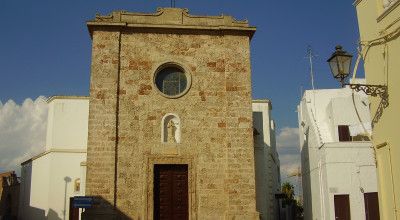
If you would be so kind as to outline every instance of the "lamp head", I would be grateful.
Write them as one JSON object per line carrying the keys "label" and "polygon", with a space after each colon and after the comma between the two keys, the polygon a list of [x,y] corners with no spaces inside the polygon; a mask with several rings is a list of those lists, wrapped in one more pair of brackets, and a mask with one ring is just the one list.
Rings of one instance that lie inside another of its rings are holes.
{"label": "lamp head", "polygon": [[329,64],[332,73],[334,78],[338,80],[343,84],[344,79],[349,75],[350,71],[352,56],[352,55],[343,50],[342,51],[342,46],[339,45],[335,47],[335,51],[327,61]]}

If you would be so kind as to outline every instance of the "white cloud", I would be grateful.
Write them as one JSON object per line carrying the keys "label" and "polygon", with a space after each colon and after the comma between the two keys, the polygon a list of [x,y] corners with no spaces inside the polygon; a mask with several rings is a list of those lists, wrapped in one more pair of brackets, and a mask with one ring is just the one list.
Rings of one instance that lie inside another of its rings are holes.
{"label": "white cloud", "polygon": [[282,183],[288,181],[292,183],[295,187],[296,195],[301,194],[300,184],[299,184],[297,175],[289,178],[287,177],[290,175],[296,173],[301,165],[300,159],[299,144],[298,128],[284,127],[279,132],[277,135],[277,149],[279,154],[281,171],[281,175]]}
{"label": "white cloud", "polygon": [[12,99],[3,104],[0,101],[0,170],[14,170],[19,173],[20,171],[20,163],[44,151],[47,120],[47,105],[45,97],[40,96],[35,100],[28,98],[20,105],[16,104]]}
{"label": "white cloud", "polygon": [[285,127],[281,129],[277,137],[277,144],[278,148],[290,147],[290,148],[294,147],[298,147],[299,143],[298,130],[297,126],[296,128],[289,127]]}

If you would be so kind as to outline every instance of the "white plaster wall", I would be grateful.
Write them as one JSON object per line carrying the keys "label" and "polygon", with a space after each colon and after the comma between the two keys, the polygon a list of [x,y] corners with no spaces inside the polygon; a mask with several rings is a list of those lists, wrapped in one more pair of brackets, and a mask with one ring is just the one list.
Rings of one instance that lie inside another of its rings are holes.
{"label": "white plaster wall", "polygon": [[271,142],[270,127],[271,129],[270,122],[270,104],[269,102],[265,103],[254,103],[253,101],[252,106],[253,112],[261,112],[262,114],[262,118],[253,119],[254,127],[258,128],[259,132],[263,133],[262,134],[263,140],[265,144],[269,147],[271,147]]}
{"label": "white plaster wall", "polygon": [[48,215],[49,207],[49,202],[48,200],[50,184],[50,169],[51,163],[50,158],[45,155],[36,159],[32,161],[30,197],[29,210],[30,210],[29,219],[35,220],[36,219],[43,219],[43,213],[46,217]]}
{"label": "white plaster wall", "polygon": [[[352,125],[360,123],[355,110],[352,98],[351,97],[344,97],[336,98],[332,99],[332,116],[334,120],[334,124],[338,125],[343,124]],[[370,118],[368,102],[367,97],[362,98],[361,96],[355,94],[354,99],[355,103],[360,117],[363,122],[369,122]]]}
{"label": "white plaster wall", "polygon": [[[321,216],[321,210],[323,210],[323,205],[322,201],[323,199],[323,195],[321,195],[321,190],[323,190],[323,184],[320,180],[324,176],[322,172],[321,174],[319,168],[323,163],[323,155],[320,155],[316,148],[310,148],[309,151],[309,166],[308,173],[304,174],[304,178],[309,178],[309,180],[305,180],[303,184],[310,184],[305,195],[303,191],[303,200],[309,200],[307,204],[311,207],[307,207],[309,212],[307,213],[312,213],[313,220],[317,216]],[[311,198],[307,196],[311,196]],[[312,139],[309,140],[312,141]]]}
{"label": "white plaster wall", "polygon": [[279,159],[276,150],[275,135],[273,123],[271,119],[270,112],[271,107],[269,102],[265,101],[266,102],[253,102],[253,126],[260,134],[255,136],[254,144],[256,183],[256,202],[257,210],[260,214],[260,219],[264,220],[277,219],[278,213],[278,205],[275,199],[275,193],[279,192],[280,186]]}
{"label": "white plaster wall", "polygon": [[[355,125],[360,124],[355,112],[350,89],[349,88],[338,89],[307,91],[306,90],[298,107],[300,148],[301,150],[302,170],[304,210],[305,219],[334,219],[334,205],[333,194],[350,194],[350,204],[352,219],[365,219],[364,212],[364,199],[360,189],[360,185],[365,192],[376,192],[376,171],[370,142],[338,142],[337,125]],[[355,94],[355,102],[363,122],[369,122],[369,114],[368,103],[363,95]]]}
{"label": "white plaster wall", "polygon": [[59,218],[64,219],[64,210],[65,212],[65,219],[69,219],[69,201],[70,197],[76,196],[83,195],[82,191],[76,192],[74,190],[74,181],[78,178],[82,180],[83,179],[82,174],[80,163],[86,160],[86,153],[66,153],[54,152],[49,155],[51,162],[50,177],[49,182],[50,180],[51,185],[49,189],[49,208],[55,212]]}
{"label": "white plaster wall", "polygon": [[[27,220],[35,220],[48,219],[50,220],[69,219],[69,198],[75,196],[84,195],[84,189],[81,184],[81,191],[77,192],[74,191],[74,181],[78,178],[85,179],[86,169],[82,172],[81,162],[86,161],[86,153],[60,152],[50,152],[50,153],[35,159],[30,163],[24,165],[22,172],[23,179],[22,180],[23,191],[21,191],[21,197],[24,200],[20,202],[21,206],[20,213],[20,219]],[[66,183],[65,179],[66,177],[71,181]],[[28,180],[31,175],[31,181]]]}
{"label": "white plaster wall", "polygon": [[86,97],[70,98],[56,98],[51,99],[49,103],[48,119],[48,123],[46,141],[46,150],[55,149],[62,149],[66,148],[71,149],[86,149],[87,144],[88,124],[89,101]]}
{"label": "white plaster wall", "polygon": [[321,189],[320,181],[319,162],[324,160],[323,155],[318,149],[320,145],[320,139],[317,131],[314,125],[315,123],[310,110],[307,105],[312,104],[311,100],[304,96],[298,107],[299,115],[299,133],[301,157],[303,197],[304,219],[317,219],[316,215],[320,220],[321,213],[322,197],[320,193]]}
{"label": "white plaster wall", "polygon": [[[22,168],[22,182],[23,190],[21,194],[21,219],[25,220],[48,219],[52,220],[69,219],[69,198],[78,195],[84,195],[84,187],[86,176],[86,167],[80,164],[86,161],[87,135],[88,111],[88,99],[84,97],[52,97],[49,102],[49,107],[46,143],[46,152],[33,158],[29,161],[25,162]],[[78,193],[74,191],[74,182],[78,177],[81,181],[81,189]],[[65,180],[66,176],[70,181],[66,184]]]}
{"label": "white plaster wall", "polygon": [[[337,125],[350,125],[359,124],[359,121],[356,115],[352,99],[352,89],[345,87],[347,88],[333,89],[311,90],[305,91],[302,99],[304,103],[303,115],[306,114],[313,117],[318,125],[319,133],[322,139],[322,142],[337,142]],[[356,105],[363,122],[370,122],[369,114],[369,103],[366,96],[361,92],[355,92],[355,99]],[[362,102],[363,100],[366,105],[365,106]]]}
{"label": "white plaster wall", "polygon": [[328,210],[332,211],[326,215],[331,219],[334,219],[334,194],[350,194],[350,199],[351,219],[365,219],[364,197],[363,192],[377,192],[377,181],[376,170],[373,158],[373,150],[370,142],[357,142],[347,143],[339,142],[337,143],[330,143],[325,146],[327,158],[326,164],[324,168],[326,168],[328,188],[327,194],[329,194],[329,206]]}
{"label": "white plaster wall", "polygon": [[[332,99],[330,107],[331,107],[331,113],[330,117],[332,117],[331,126],[334,133],[334,141],[339,141],[337,125],[355,125],[360,124],[358,117],[355,110],[352,98],[351,97],[344,97],[336,98]],[[358,113],[358,114],[363,122],[370,122],[369,105],[369,101],[368,103],[367,97],[362,97],[358,95],[354,96],[355,103]]]}

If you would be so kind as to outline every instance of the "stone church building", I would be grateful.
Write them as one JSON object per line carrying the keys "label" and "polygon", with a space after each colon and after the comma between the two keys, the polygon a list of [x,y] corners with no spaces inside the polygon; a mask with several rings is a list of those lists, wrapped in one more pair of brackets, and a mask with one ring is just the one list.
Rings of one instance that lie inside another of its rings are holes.
{"label": "stone church building", "polygon": [[232,219],[243,220],[260,218],[256,208],[256,193],[251,85],[250,42],[256,28],[249,25],[247,21],[238,21],[230,16],[191,16],[187,9],[173,8],[160,8],[153,14],[117,11],[105,16],[97,15],[94,20],[87,22],[92,41],[91,81],[90,91],[87,160],[86,195],[96,197],[93,209],[87,209],[84,215],[89,219],[196,219],[203,220]]}

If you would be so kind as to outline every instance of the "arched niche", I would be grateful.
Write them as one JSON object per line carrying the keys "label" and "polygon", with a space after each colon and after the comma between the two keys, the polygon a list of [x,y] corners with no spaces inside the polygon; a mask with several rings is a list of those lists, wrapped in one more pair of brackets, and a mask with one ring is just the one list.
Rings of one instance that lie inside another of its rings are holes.
{"label": "arched niche", "polygon": [[172,113],[168,113],[162,118],[161,129],[161,142],[163,143],[167,143],[172,144],[181,142],[181,123],[180,119],[178,115]]}

